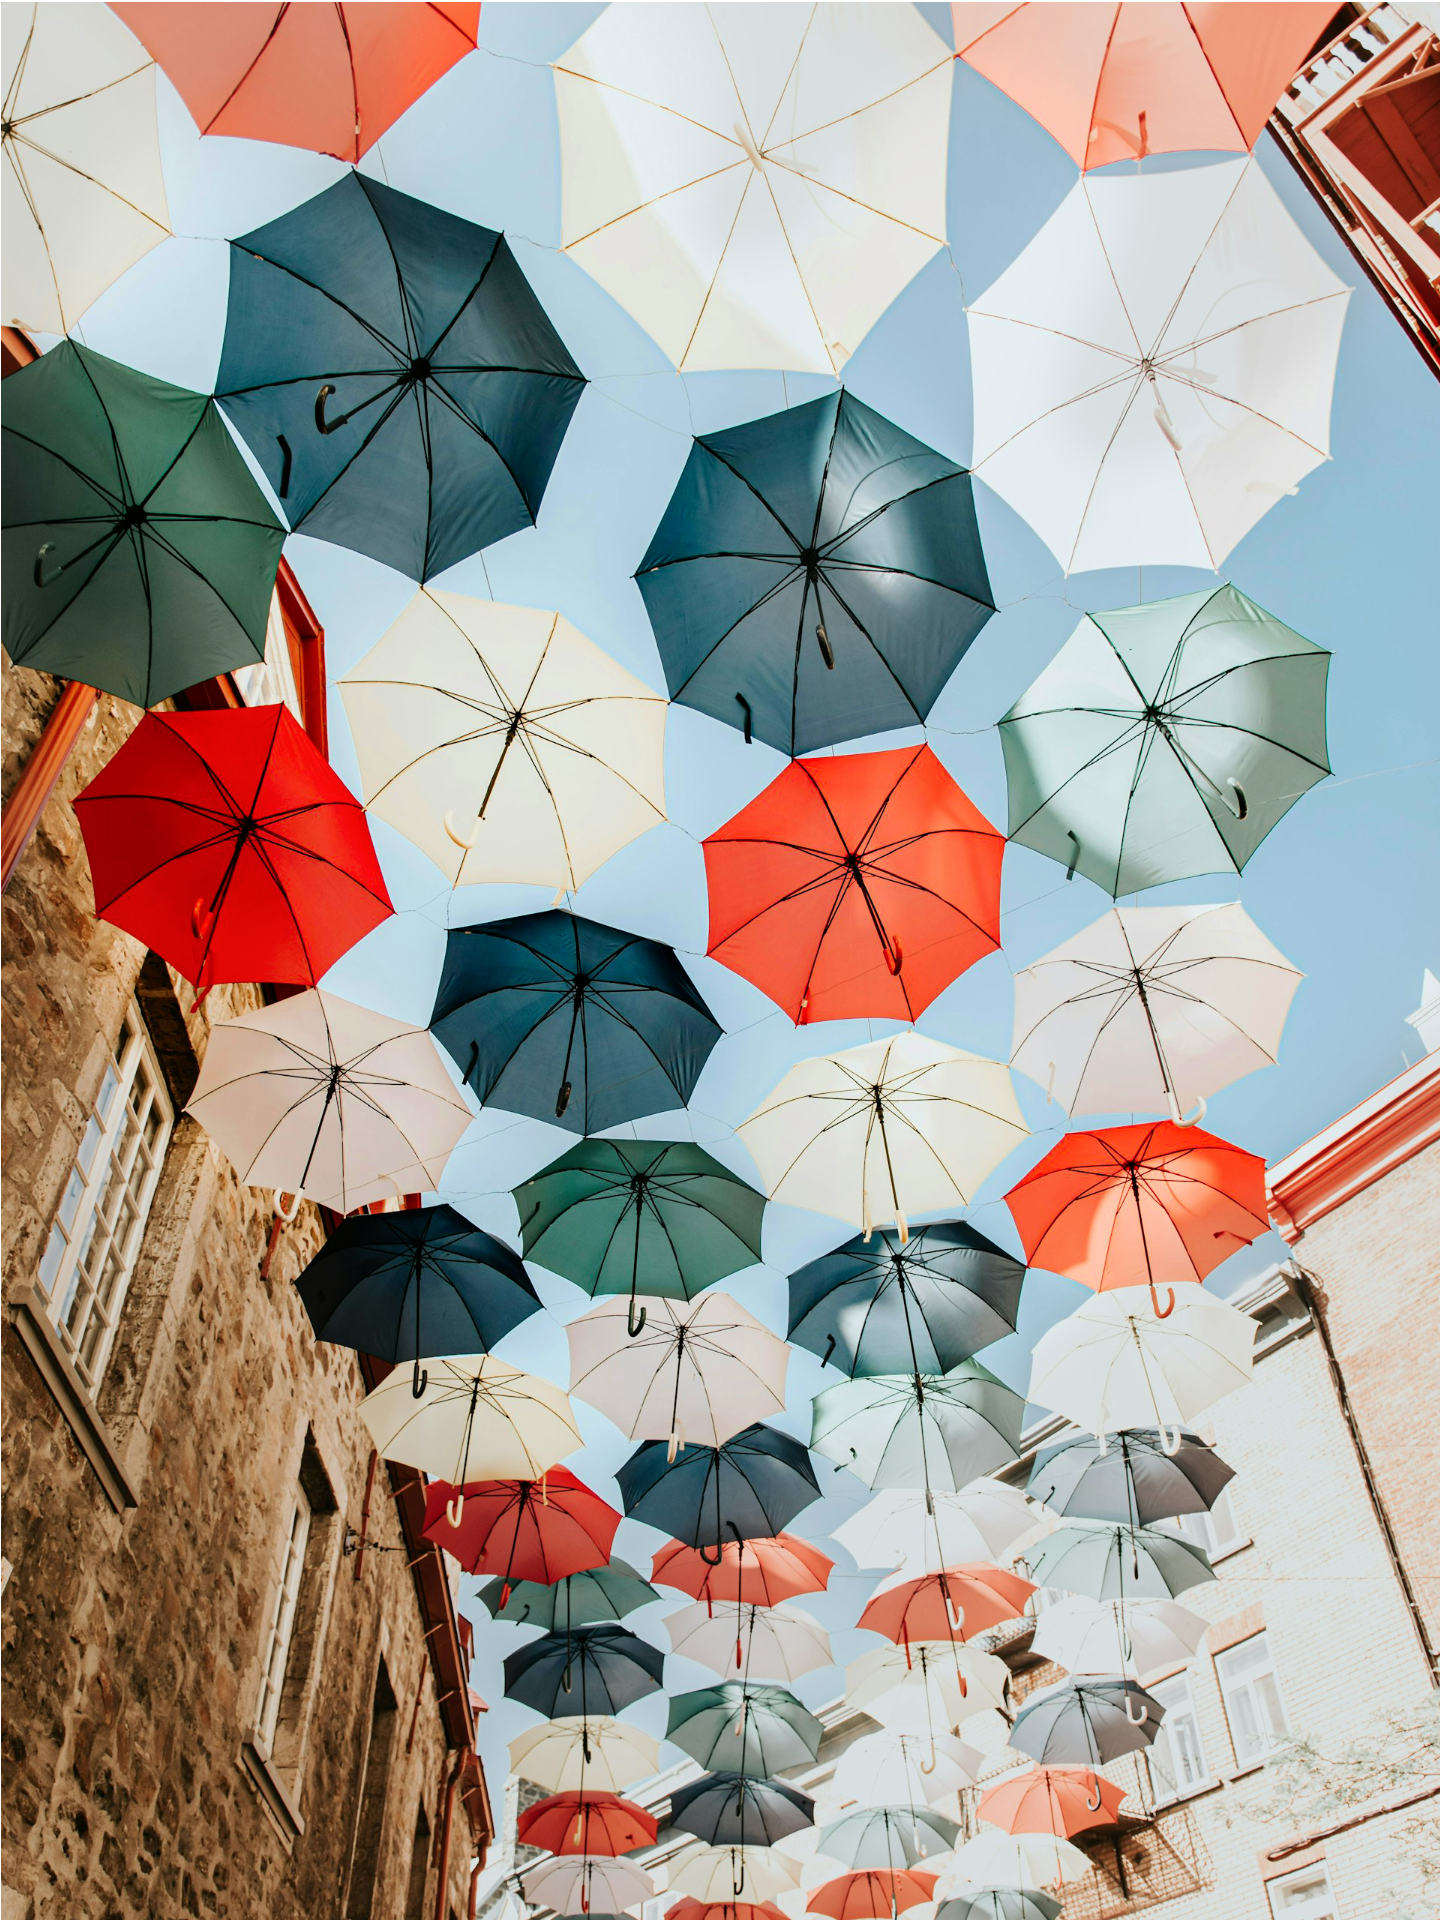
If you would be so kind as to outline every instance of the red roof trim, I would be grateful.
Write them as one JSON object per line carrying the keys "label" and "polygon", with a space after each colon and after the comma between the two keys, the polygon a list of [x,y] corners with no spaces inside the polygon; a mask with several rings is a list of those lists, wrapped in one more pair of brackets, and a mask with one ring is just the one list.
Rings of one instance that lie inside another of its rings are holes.
{"label": "red roof trim", "polygon": [[1440,1054],[1433,1053],[1273,1167],[1269,1177],[1270,1210],[1279,1232],[1293,1245],[1309,1227],[1440,1138]]}

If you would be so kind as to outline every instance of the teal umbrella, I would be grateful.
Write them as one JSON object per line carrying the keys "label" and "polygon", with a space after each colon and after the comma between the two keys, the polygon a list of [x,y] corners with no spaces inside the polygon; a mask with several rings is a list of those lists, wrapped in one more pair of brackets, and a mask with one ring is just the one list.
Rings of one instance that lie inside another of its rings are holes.
{"label": "teal umbrella", "polygon": [[612,1555],[608,1565],[576,1573],[549,1584],[526,1580],[510,1583],[506,1599],[506,1582],[496,1577],[480,1587],[478,1597],[494,1618],[565,1633],[577,1626],[617,1620],[660,1596],[656,1589],[622,1559]]}
{"label": "teal umbrella", "polygon": [[789,1690],[780,1687],[729,1682],[676,1695],[670,1704],[666,1735],[708,1771],[737,1773],[753,1778],[768,1778],[782,1770],[816,1760],[823,1731],[822,1725]]}
{"label": "teal umbrella", "polygon": [[1228,584],[1162,601],[1087,615],[1049,665],[999,723],[1008,783],[1010,837],[1085,875],[1115,897],[1182,877],[1239,870],[1296,799],[1327,775],[1326,690],[1330,656]]}
{"label": "teal umbrella", "polygon": [[285,531],[268,506],[211,399],[134,371],[67,340],[6,380],[3,461],[4,646],[14,662],[82,682],[146,707],[227,670],[264,661],[268,614]]}
{"label": "teal umbrella", "polygon": [[810,1448],[853,1471],[872,1488],[900,1487],[952,1492],[1018,1458],[1024,1399],[973,1359],[941,1375],[911,1373],[854,1378],[815,1397]]}
{"label": "teal umbrella", "polygon": [[1057,1528],[1023,1556],[1031,1578],[1039,1585],[1082,1595],[1097,1601],[1169,1599],[1189,1588],[1216,1579],[1207,1554],[1201,1547],[1154,1527],[1072,1521]]}

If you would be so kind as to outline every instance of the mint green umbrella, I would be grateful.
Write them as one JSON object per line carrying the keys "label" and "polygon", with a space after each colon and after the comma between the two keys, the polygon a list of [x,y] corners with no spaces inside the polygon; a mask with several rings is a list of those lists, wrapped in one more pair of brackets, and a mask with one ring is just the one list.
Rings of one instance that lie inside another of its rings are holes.
{"label": "mint green umbrella", "polygon": [[1328,653],[1304,639],[1229,584],[1197,593],[1086,616],[1049,665],[999,723],[1007,773],[1010,837],[1087,876],[1115,897],[1182,877],[1239,870],[1293,802],[1329,772],[1325,723]]}

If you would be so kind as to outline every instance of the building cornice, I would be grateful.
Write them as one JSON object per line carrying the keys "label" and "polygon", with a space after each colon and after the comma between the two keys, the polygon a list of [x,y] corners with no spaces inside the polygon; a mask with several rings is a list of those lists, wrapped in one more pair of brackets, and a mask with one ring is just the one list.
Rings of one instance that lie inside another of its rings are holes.
{"label": "building cornice", "polygon": [[1280,1234],[1293,1245],[1312,1225],[1440,1138],[1440,1055],[1428,1055],[1271,1168],[1268,1178],[1270,1212]]}

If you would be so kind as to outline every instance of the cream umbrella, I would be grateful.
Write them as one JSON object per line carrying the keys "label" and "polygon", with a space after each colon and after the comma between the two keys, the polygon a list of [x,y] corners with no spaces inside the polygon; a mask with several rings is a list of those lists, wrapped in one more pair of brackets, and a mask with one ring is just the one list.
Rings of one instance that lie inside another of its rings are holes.
{"label": "cream umbrella", "polygon": [[664,744],[667,703],[558,614],[429,589],[417,594],[377,644],[340,682],[368,807],[425,852],[454,884],[516,881],[574,890],[619,849],[665,818]]}
{"label": "cream umbrella", "polygon": [[981,1833],[955,1850],[937,1883],[937,1896],[950,1897],[968,1886],[1042,1887],[1082,1879],[1092,1871],[1093,1862],[1081,1848],[1058,1836],[1040,1832],[1008,1833],[998,1831]]}
{"label": "cream umbrella", "polygon": [[885,1647],[862,1656],[846,1666],[846,1700],[851,1707],[864,1709],[887,1730],[934,1736],[960,1726],[972,1716],[1004,1706],[1009,1671],[1002,1659],[970,1646],[944,1641]]}
{"label": "cream umbrella", "polygon": [[1044,1523],[1044,1516],[1036,1511],[1018,1488],[981,1476],[955,1492],[933,1491],[928,1500],[923,1489],[889,1488],[876,1493],[869,1502],[833,1531],[833,1538],[863,1567],[885,1567],[916,1575],[967,1562],[1002,1560],[1022,1538]]}
{"label": "cream umbrella", "polygon": [[783,1604],[772,1607],[740,1602],[699,1600],[662,1617],[673,1651],[728,1679],[740,1674],[745,1679],[788,1683],[805,1674],[828,1667],[834,1661],[829,1638],[824,1628],[805,1611]]}
{"label": "cream umbrella", "polygon": [[621,1793],[635,1782],[655,1776],[660,1769],[658,1740],[643,1730],[609,1717],[564,1716],[527,1731],[508,1744],[511,1771],[550,1792],[593,1791]]}
{"label": "cream umbrella", "polygon": [[1215,906],[1128,907],[1115,909],[1016,974],[1013,1066],[1035,1080],[1070,1113],[1151,1112],[1168,1108],[1173,1119],[1189,1124],[1204,1116],[1206,1096],[1276,1059],[1286,1015],[1302,974],[1260,931],[1238,903]]}
{"label": "cream umbrella", "polygon": [[975,1784],[984,1761],[982,1753],[950,1734],[937,1734],[933,1741],[913,1732],[891,1730],[865,1736],[844,1749],[827,1789],[827,1797],[842,1807],[851,1803],[937,1805],[952,1798],[957,1791]]}
{"label": "cream umbrella", "polygon": [[617,1914],[653,1896],[656,1890],[653,1876],[627,1859],[590,1855],[544,1857],[522,1875],[520,1883],[525,1899],[535,1906],[546,1907],[561,1915],[592,1914]]}
{"label": "cream umbrella", "polygon": [[1187,1662],[1196,1652],[1209,1624],[1205,1619],[1172,1600],[1097,1601],[1076,1595],[1046,1608],[1037,1617],[1032,1651],[1074,1674],[1125,1674],[1142,1682],[1149,1675],[1171,1671]]}
{"label": "cream umbrella", "polygon": [[486,1479],[538,1479],[582,1443],[566,1394],[552,1384],[488,1355],[428,1358],[426,1386],[416,1395],[410,1373],[398,1368],[361,1400],[359,1410],[380,1455],[450,1483],[455,1491],[446,1512],[451,1526],[459,1525],[466,1483]]}
{"label": "cream umbrella", "polygon": [[902,1243],[908,1239],[908,1216],[966,1204],[990,1172],[1027,1134],[1007,1067],[908,1029],[891,1037],[797,1063],[736,1131],[752,1155],[770,1198],[844,1219],[870,1233],[875,1225],[897,1223]]}
{"label": "cream umbrella", "polygon": [[1348,291],[1303,235],[1256,164],[1243,160],[1158,173],[1087,175],[1013,263],[968,309],[975,398],[974,468],[1038,533],[1068,572],[1157,562],[1213,569],[1267,510],[1328,456],[1330,407]]}
{"label": "cream umbrella", "polygon": [[759,1904],[799,1885],[800,1871],[794,1862],[771,1847],[748,1845],[698,1848],[669,1869],[668,1882],[670,1892],[686,1894],[705,1904]]}
{"label": "cream umbrella", "polygon": [[647,330],[681,371],[754,367],[836,372],[919,269],[944,245],[952,53],[915,8],[859,4],[784,5],[674,4],[608,8],[555,64],[562,172],[562,242],[567,252]]}

